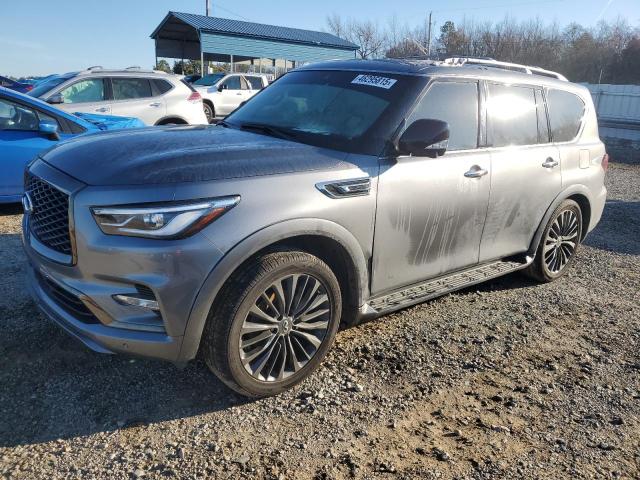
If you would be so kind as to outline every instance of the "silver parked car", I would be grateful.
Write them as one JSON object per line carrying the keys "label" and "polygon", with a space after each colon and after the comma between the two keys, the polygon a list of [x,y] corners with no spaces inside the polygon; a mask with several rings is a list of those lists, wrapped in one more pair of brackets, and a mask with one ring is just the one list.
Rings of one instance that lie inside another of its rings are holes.
{"label": "silver parked car", "polygon": [[608,161],[599,134],[590,92],[555,73],[529,67],[466,59],[447,61],[341,61],[309,65],[287,74],[216,126],[168,127],[79,137],[54,147],[30,165],[26,177],[24,244],[30,263],[29,276],[34,298],[44,313],[91,348],[185,362],[200,354],[214,373],[235,390],[247,396],[273,395],[301,381],[317,367],[333,343],[338,326],[391,312],[476,283],[519,270],[542,282],[554,281],[568,270],[582,241],[600,220],[605,202],[604,176]]}
{"label": "silver parked car", "polygon": [[107,70],[100,67],[92,67],[84,71],[51,76],[38,84],[28,93],[70,113],[81,112],[136,117],[148,125],[185,124],[206,124],[207,120],[203,112],[202,96],[189,84],[181,80],[178,76],[158,71],[144,70],[134,67],[123,70]]}

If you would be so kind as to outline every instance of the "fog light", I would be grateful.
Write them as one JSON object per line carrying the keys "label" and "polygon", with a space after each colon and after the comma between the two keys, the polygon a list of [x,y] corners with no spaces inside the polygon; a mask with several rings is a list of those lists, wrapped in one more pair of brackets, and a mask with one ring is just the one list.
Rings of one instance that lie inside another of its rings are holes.
{"label": "fog light", "polygon": [[155,311],[160,311],[159,306],[157,301],[153,300],[136,297],[127,295],[118,294],[113,296],[114,300],[121,304],[126,305],[139,307],[149,309]]}

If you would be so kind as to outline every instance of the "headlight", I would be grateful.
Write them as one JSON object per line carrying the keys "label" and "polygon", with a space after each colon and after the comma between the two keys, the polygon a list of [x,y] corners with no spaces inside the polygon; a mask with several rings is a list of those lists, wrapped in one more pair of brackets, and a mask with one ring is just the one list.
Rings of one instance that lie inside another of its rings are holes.
{"label": "headlight", "polygon": [[175,202],[164,204],[128,205],[107,207],[92,207],[91,211],[98,225],[105,234],[146,237],[151,238],[166,239],[181,238],[194,234],[238,204],[240,200],[240,195],[187,202]]}

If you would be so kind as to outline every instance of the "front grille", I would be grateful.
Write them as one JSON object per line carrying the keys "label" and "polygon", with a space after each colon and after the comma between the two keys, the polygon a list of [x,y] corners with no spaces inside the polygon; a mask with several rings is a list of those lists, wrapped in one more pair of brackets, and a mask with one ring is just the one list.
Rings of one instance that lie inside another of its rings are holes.
{"label": "front grille", "polygon": [[29,222],[31,230],[41,243],[54,250],[64,254],[71,255],[72,251],[69,228],[69,196],[38,177],[30,175],[27,181],[26,190],[29,195],[33,208],[29,218]]}
{"label": "front grille", "polygon": [[55,303],[72,316],[84,323],[93,324],[100,323],[97,318],[76,295],[65,289],[49,278],[39,273],[36,273],[40,286]]}

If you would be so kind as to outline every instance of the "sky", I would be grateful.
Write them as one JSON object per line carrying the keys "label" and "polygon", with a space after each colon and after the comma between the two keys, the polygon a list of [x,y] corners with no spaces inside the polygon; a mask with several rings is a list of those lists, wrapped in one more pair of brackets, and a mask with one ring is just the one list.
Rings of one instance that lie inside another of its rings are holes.
{"label": "sky", "polygon": [[[149,36],[169,10],[205,14],[205,0],[0,0],[0,75],[25,76],[67,72],[97,65],[112,68],[122,68],[134,65],[151,68],[155,61],[154,44]],[[361,20],[373,20],[384,26],[389,18],[395,15],[400,23],[413,27],[424,21],[429,10],[433,10],[436,29],[446,20],[457,22],[466,19],[499,21],[508,15],[519,20],[539,18],[547,22],[557,21],[562,26],[574,21],[584,25],[594,25],[600,19],[613,19],[621,15],[634,25],[640,25],[640,0],[451,0],[445,1],[413,0],[324,0],[320,1],[298,0],[244,0],[240,2],[232,0],[211,0],[214,16],[314,30],[326,30],[326,17],[332,13]]]}

